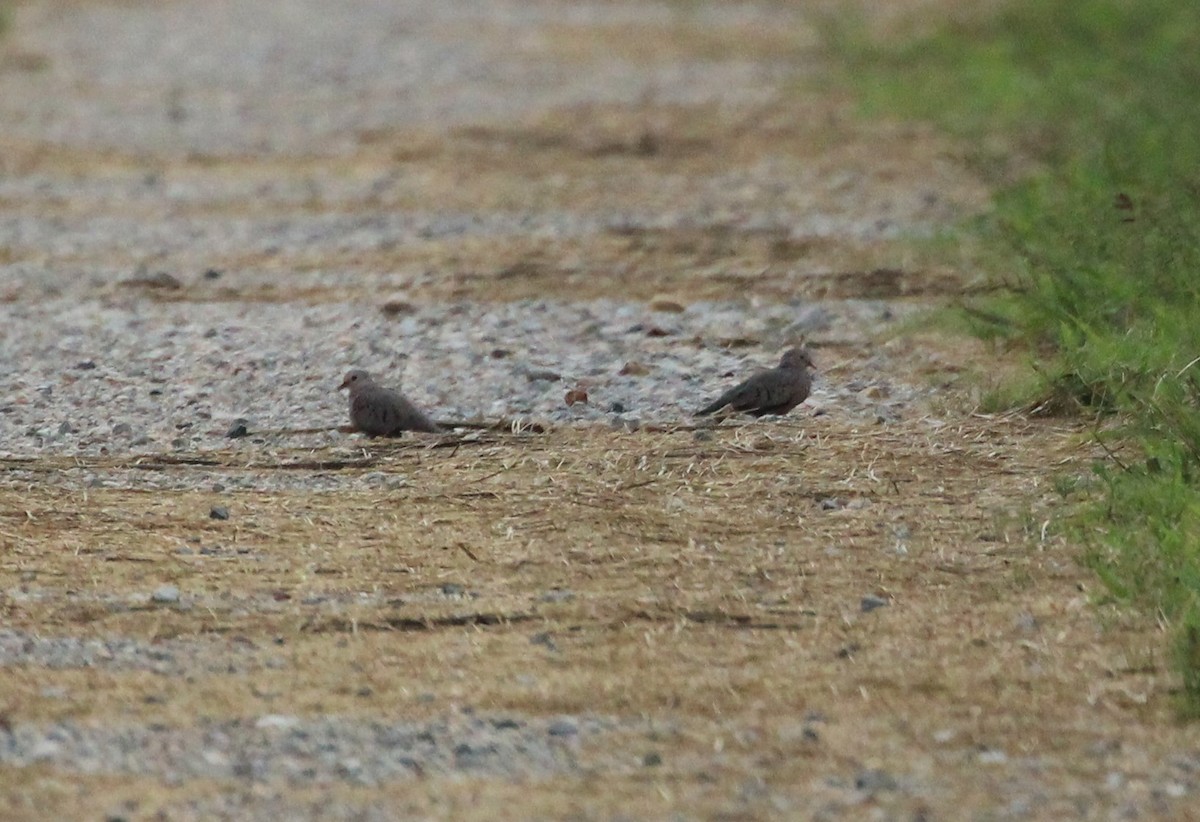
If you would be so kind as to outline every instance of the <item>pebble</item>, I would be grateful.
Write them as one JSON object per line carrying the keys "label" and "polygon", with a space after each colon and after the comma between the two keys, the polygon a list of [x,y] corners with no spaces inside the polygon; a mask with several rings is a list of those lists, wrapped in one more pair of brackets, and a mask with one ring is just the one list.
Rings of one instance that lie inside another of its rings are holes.
{"label": "pebble", "polygon": [[860,772],[855,779],[855,788],[869,794],[896,790],[898,786],[896,781],[892,776],[882,769],[868,769]]}
{"label": "pebble", "polygon": [[400,315],[412,313],[415,311],[415,304],[403,295],[394,295],[383,302],[380,306],[380,310],[385,316],[394,317]]}
{"label": "pebble", "polygon": [[530,636],[530,644],[541,645],[552,651],[559,650],[550,633],[546,632],[541,632]]}
{"label": "pebble", "polygon": [[1008,763],[1008,756],[1003,750],[997,749],[986,749],[978,753],[977,760],[980,764],[993,765],[1002,765]]}
{"label": "pebble", "polygon": [[543,381],[552,382],[557,382],[562,379],[561,375],[555,371],[547,369],[536,369],[525,372],[526,379],[531,382]]}
{"label": "pebble", "polygon": [[221,506],[215,506],[210,509],[209,518],[217,520],[228,520],[230,517],[230,513],[227,507]]}
{"label": "pebble", "polygon": [[1035,633],[1040,627],[1040,623],[1031,613],[1022,611],[1014,620],[1014,628],[1021,633]]}
{"label": "pebble", "polygon": [[561,718],[552,722],[547,729],[547,732],[550,736],[561,737],[573,736],[579,733],[579,729],[577,724],[573,719]]}
{"label": "pebble", "polygon": [[163,604],[172,604],[180,602],[180,592],[178,587],[169,584],[161,586],[154,591],[151,596],[151,600],[156,603]]}
{"label": "pebble", "polygon": [[296,727],[300,724],[300,720],[297,716],[276,714],[268,714],[260,717],[255,723],[255,727],[261,729],[288,730]]}
{"label": "pebble", "polygon": [[683,313],[686,309],[683,303],[677,299],[667,295],[656,295],[649,301],[649,308],[654,311],[669,313]]}
{"label": "pebble", "polygon": [[861,598],[860,607],[863,613],[868,613],[876,609],[886,607],[890,604],[888,600],[874,595],[868,595]]}

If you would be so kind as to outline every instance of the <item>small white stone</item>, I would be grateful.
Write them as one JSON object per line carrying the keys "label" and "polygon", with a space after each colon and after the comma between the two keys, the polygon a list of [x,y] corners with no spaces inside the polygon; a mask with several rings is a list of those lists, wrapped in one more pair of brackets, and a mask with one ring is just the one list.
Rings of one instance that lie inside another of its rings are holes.
{"label": "small white stone", "polygon": [[36,762],[52,760],[56,758],[60,752],[61,746],[57,743],[48,739],[42,739],[33,745],[30,751],[29,756],[30,760]]}
{"label": "small white stone", "polygon": [[180,590],[175,586],[170,584],[161,586],[154,591],[151,596],[151,600],[156,603],[165,604],[173,604],[179,602],[180,598]]}
{"label": "small white stone", "polygon": [[269,729],[286,730],[300,725],[300,718],[290,715],[271,714],[269,715],[264,715],[257,720],[255,724],[256,728],[265,730]]}

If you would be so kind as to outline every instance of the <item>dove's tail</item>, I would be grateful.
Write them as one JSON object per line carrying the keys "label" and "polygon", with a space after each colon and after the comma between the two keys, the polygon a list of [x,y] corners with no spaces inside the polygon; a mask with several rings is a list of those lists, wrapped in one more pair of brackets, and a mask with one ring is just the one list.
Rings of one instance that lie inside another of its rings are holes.
{"label": "dove's tail", "polygon": [[694,416],[704,416],[709,415],[719,410],[728,404],[728,400],[724,395],[698,411],[694,412]]}
{"label": "dove's tail", "polygon": [[444,433],[445,429],[433,421],[423,415],[419,415],[412,426],[411,430],[427,433]]}

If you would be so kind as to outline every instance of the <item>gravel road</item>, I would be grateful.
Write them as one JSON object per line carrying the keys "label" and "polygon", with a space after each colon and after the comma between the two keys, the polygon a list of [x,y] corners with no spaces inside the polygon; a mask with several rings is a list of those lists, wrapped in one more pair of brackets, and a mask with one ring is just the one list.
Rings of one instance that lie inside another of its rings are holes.
{"label": "gravel road", "polygon": [[[111,490],[309,494],[398,488],[408,481],[394,473],[144,472],[130,461],[108,469],[95,460],[232,451],[271,461],[284,452],[356,453],[364,441],[343,431],[346,399],[334,390],[347,368],[367,368],[446,422],[521,419],[555,426],[640,427],[689,424],[696,408],[803,336],[814,345],[819,370],[812,398],[794,414],[816,427],[824,417],[859,427],[943,424],[941,360],[888,341],[943,292],[894,241],[922,235],[986,206],[986,193],[955,154],[919,127],[854,125],[842,101],[795,96],[797,84],[819,68],[808,4],[382,0],[175,0],[163,3],[31,0],[16,4],[0,48],[0,493]],[[772,745],[795,749],[855,725],[804,711],[752,729],[717,713],[686,732],[669,709],[653,716],[486,711],[463,705],[432,718],[236,711],[181,727],[112,717],[29,721],[0,696],[0,766],[12,814],[33,818],[32,804],[67,788],[26,788],[25,778],[146,778],[170,792],[161,819],[371,819],[462,814],[433,795],[476,791],[520,802],[548,786],[621,778],[636,786],[665,766],[672,778],[656,787],[731,818],[922,819],[939,792],[939,764],[976,765],[990,787],[973,818],[1134,818],[1179,810],[1200,788],[1200,759],[1192,752],[1142,758],[1115,739],[1080,776],[1033,751],[992,751],[956,731],[924,742],[908,773],[872,767],[869,731],[862,759],[793,786],[769,783]],[[268,638],[75,636],[0,629],[0,668],[26,682],[28,699],[69,702],[71,688],[38,685],[39,672],[192,682],[289,670],[296,662]],[[202,612],[210,600],[147,584],[134,603],[125,591],[90,602],[115,613],[164,605]],[[0,598],[13,612],[42,595],[84,602],[69,580],[41,589],[24,585],[30,559],[0,554],[15,582]],[[406,806],[376,795],[302,792],[412,785],[428,790],[431,804]],[[712,733],[712,754],[695,760],[671,757],[673,738]],[[312,602],[314,609],[381,603],[343,591]],[[95,809],[108,819],[140,818],[136,799]],[[0,521],[0,547],[27,515],[16,501]],[[738,773],[734,793],[714,798],[708,785]],[[585,389],[587,403],[566,404],[569,390]],[[530,816],[563,815],[534,804]]]}

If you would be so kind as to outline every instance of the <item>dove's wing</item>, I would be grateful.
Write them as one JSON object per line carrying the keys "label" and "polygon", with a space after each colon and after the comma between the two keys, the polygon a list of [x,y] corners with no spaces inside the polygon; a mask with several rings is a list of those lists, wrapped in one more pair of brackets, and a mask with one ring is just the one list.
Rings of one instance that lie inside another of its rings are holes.
{"label": "dove's wing", "polygon": [[730,389],[696,414],[703,415],[712,413],[726,406],[730,406],[737,411],[759,416],[766,414],[785,414],[805,399],[809,393],[811,378],[804,369],[781,369],[777,368],[758,373]]}
{"label": "dove's wing", "polygon": [[435,433],[442,430],[412,404],[408,399],[398,392],[376,386],[369,386],[352,396],[350,402],[351,423],[359,430],[373,436],[392,436],[406,430]]}
{"label": "dove's wing", "polygon": [[747,410],[751,413],[759,416],[767,414],[786,414],[806,399],[811,391],[811,376],[805,369],[778,369],[763,375],[764,379],[761,384],[755,407]]}

